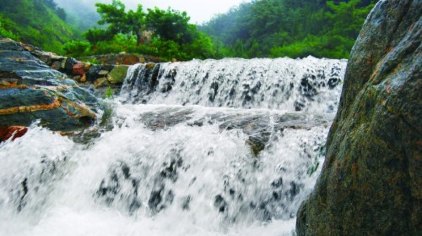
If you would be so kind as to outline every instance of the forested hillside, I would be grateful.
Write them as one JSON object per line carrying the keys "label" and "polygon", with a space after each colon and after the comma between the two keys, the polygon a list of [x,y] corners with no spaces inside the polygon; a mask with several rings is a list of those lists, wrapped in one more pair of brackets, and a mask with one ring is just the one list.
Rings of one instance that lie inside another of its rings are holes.
{"label": "forested hillside", "polygon": [[297,57],[312,55],[319,57],[340,58],[348,58],[350,50],[366,17],[376,0],[278,0],[255,0],[248,3],[244,3],[225,14],[219,15],[200,28],[228,48],[225,53],[228,56],[247,57],[278,57],[282,56]]}
{"label": "forested hillside", "polygon": [[[350,50],[367,15],[377,0],[255,0],[244,3],[224,14],[215,16],[211,21],[199,27],[190,23],[190,18],[186,13],[170,9],[144,9],[140,4],[138,9],[127,9],[121,1],[115,0],[110,4],[97,4],[96,8],[81,1],[69,2],[65,0],[1,0],[0,9],[0,35],[41,47],[45,50],[76,56],[111,53],[132,52],[160,57],[164,60],[188,60],[194,58],[207,58],[240,57],[246,58],[261,57],[305,57],[309,55],[331,58],[348,58]],[[102,25],[100,28],[94,28],[98,19]],[[99,12],[94,14],[94,9]]]}
{"label": "forested hillside", "polygon": [[97,1],[91,0],[92,1],[86,0],[54,0],[57,4],[61,8],[65,9],[66,13],[66,22],[75,27],[80,31],[83,32],[96,25],[98,20],[99,20],[99,16],[95,8],[95,2]]}
{"label": "forested hillside", "polygon": [[53,0],[1,0],[0,9],[0,36],[7,37],[42,47],[43,49],[61,53],[64,43],[76,37],[76,31],[65,22],[66,14],[64,10],[58,7]]}

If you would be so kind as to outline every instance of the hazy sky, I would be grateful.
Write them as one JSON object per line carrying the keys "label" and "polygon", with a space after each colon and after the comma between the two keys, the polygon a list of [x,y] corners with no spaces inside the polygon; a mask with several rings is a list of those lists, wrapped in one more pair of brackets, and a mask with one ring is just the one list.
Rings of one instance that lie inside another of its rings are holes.
{"label": "hazy sky", "polygon": [[[156,6],[163,9],[170,7],[176,10],[182,11],[186,11],[191,18],[191,23],[202,23],[207,21],[211,19],[215,14],[219,13],[223,13],[230,9],[230,8],[248,0],[122,0],[127,6],[133,8],[137,6],[137,4],[142,4],[146,8],[152,8]],[[72,7],[71,5],[77,1],[82,2],[88,6],[94,7],[95,2],[111,2],[111,0],[55,0],[56,2],[65,7],[68,6]]]}

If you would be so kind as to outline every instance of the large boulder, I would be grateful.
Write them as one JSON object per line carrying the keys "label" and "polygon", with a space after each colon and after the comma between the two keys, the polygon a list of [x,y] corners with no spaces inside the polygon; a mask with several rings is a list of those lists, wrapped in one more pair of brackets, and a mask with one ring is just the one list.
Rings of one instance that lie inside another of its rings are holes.
{"label": "large boulder", "polygon": [[90,92],[77,86],[77,84],[58,71],[52,69],[20,44],[8,39],[0,39],[0,127],[21,126],[28,126],[38,119],[42,125],[56,131],[71,131],[83,128],[93,123],[97,117],[98,101]]}
{"label": "large boulder", "polygon": [[322,172],[315,189],[307,201],[303,203],[297,215],[297,235],[422,235],[422,68],[422,0],[385,0],[378,3],[367,19],[351,54],[344,82],[344,88],[338,112],[328,137],[326,159]]}

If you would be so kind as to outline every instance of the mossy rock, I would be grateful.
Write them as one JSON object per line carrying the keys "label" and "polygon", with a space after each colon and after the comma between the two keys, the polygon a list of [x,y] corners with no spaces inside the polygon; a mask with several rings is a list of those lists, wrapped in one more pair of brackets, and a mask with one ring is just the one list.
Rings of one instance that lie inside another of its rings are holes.
{"label": "mossy rock", "polygon": [[117,65],[109,72],[107,80],[108,78],[109,83],[114,84],[121,84],[123,83],[127,73],[129,67],[124,65]]}

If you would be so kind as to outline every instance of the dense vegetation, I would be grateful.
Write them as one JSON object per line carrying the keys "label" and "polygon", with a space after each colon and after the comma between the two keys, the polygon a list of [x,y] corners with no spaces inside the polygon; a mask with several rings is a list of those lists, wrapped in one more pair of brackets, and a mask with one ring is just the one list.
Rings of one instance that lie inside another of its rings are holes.
{"label": "dense vegetation", "polygon": [[217,56],[215,47],[211,38],[202,32],[199,31],[195,25],[189,23],[190,18],[185,12],[181,12],[170,9],[164,10],[156,8],[145,11],[140,4],[136,10],[131,10],[127,11],[124,4],[118,0],[113,0],[112,4],[106,4],[96,3],[97,9],[101,19],[98,24],[104,27],[90,29],[85,34],[86,41],[74,41],[65,45],[65,50],[69,55],[80,56],[92,54],[117,53],[122,51],[129,52],[138,52],[159,57],[165,60],[177,59],[178,60],[186,60],[194,58],[211,58]]}
{"label": "dense vegetation", "polygon": [[[0,35],[40,46],[44,49],[77,57],[98,54],[130,52],[160,57],[163,60],[188,60],[194,58],[251,57],[304,57],[310,55],[318,57],[347,58],[365,18],[377,0],[255,0],[242,4],[226,13],[216,16],[209,22],[199,27],[189,23],[189,17],[186,13],[170,9],[164,10],[156,8],[146,10],[140,5],[135,10],[127,10],[121,0],[113,0],[111,4],[96,4],[98,15],[93,15],[92,10],[88,11],[89,19],[76,19],[74,15],[70,17],[52,0],[1,0],[0,9]],[[99,19],[98,27],[88,28],[94,19]],[[79,30],[74,30],[66,21]],[[82,11],[80,18],[85,17]]]}
{"label": "dense vegetation", "polygon": [[282,56],[301,57],[312,55],[319,57],[340,58],[347,58],[366,16],[376,1],[371,0],[256,0],[249,3],[244,3],[225,14],[219,15],[202,27],[203,31],[211,35],[217,40],[223,43],[227,49],[226,56],[253,57],[278,57]]}
{"label": "dense vegetation", "polygon": [[64,43],[71,40],[77,36],[76,31],[64,21],[66,17],[65,11],[61,8],[57,7],[53,0],[1,0],[0,9],[0,35],[6,37],[26,42],[41,47],[46,50],[58,52],[59,53],[63,52],[62,48]]}

